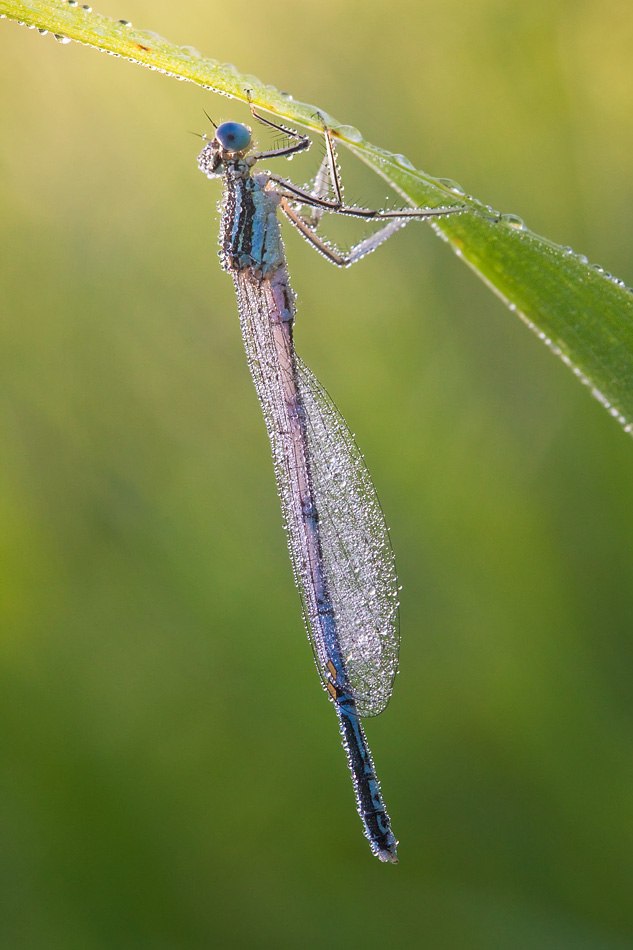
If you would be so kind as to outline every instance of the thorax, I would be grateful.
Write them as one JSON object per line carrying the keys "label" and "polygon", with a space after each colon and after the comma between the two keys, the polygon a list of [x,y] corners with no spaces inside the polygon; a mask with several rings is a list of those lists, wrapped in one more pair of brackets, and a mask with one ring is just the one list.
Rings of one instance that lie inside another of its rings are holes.
{"label": "thorax", "polygon": [[228,169],[224,182],[224,193],[220,239],[222,261],[225,268],[230,271],[249,269],[259,276],[270,277],[284,262],[284,253],[277,213],[280,197],[274,190],[266,187],[269,180],[266,174],[249,175],[243,168]]}

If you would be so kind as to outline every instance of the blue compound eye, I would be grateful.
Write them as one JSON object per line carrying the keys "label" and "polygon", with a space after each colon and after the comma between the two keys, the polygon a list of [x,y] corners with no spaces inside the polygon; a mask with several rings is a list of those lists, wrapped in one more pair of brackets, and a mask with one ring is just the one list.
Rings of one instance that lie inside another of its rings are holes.
{"label": "blue compound eye", "polygon": [[226,151],[235,152],[241,152],[247,150],[250,146],[252,141],[251,132],[249,128],[243,124],[231,121],[220,124],[216,131],[215,137],[220,144]]}

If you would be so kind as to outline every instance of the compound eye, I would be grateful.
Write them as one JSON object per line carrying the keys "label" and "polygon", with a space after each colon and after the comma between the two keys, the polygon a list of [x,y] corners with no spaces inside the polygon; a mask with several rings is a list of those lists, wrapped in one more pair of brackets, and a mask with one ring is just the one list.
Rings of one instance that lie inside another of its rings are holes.
{"label": "compound eye", "polygon": [[235,122],[225,122],[218,126],[215,137],[224,150],[231,152],[242,152],[247,150],[250,146],[252,142],[251,130],[243,124]]}

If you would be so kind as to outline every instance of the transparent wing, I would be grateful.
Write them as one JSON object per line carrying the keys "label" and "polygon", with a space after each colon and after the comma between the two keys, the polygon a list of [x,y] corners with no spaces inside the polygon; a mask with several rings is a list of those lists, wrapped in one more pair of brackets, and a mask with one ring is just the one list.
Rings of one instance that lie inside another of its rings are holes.
{"label": "transparent wing", "polygon": [[[312,373],[295,354],[299,390],[305,411],[312,485],[319,518],[319,531],[328,589],[331,598],[343,656],[360,716],[378,715],[388,703],[397,671],[399,649],[398,588],[394,557],[382,509],[364,460],[344,420],[329,396]],[[311,632],[318,667],[322,669],[322,659]]]}

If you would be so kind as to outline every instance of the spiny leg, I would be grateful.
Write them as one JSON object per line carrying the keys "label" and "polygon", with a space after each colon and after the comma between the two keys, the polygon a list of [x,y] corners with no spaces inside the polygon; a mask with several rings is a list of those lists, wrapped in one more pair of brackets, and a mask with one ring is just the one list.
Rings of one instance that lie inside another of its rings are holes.
{"label": "spiny leg", "polygon": [[[314,199],[329,201],[332,195],[334,203],[339,207],[343,204],[343,190],[336,151],[331,133],[323,118],[322,113],[316,113],[322,125],[325,144],[325,153],[314,180],[310,193]],[[318,226],[326,208],[311,204],[308,211],[303,211],[298,214],[308,225],[315,230]]]}
{"label": "spiny leg", "polygon": [[291,205],[287,198],[283,197],[280,202],[281,209],[293,226],[299,231],[303,238],[331,262],[340,267],[349,267],[376,249],[397,231],[406,225],[410,219],[395,219],[388,222],[376,232],[355,245],[348,252],[343,252],[317,234],[316,227],[324,209],[318,209],[320,213],[314,225],[305,217],[297,213]]}
{"label": "spiny leg", "polygon": [[254,119],[264,125],[283,133],[295,141],[287,146],[276,149],[259,152],[252,156],[257,160],[282,156],[290,156],[298,152],[306,150],[310,147],[311,143],[309,136],[300,133],[286,126],[276,123],[257,112],[252,104],[250,96],[250,90],[246,90],[247,99],[251,113]]}
{"label": "spiny leg", "polygon": [[427,207],[412,207],[389,210],[379,209],[370,209],[342,204],[335,201],[315,197],[304,189],[300,188],[290,181],[275,175],[269,175],[269,180],[278,186],[278,194],[292,202],[315,206],[327,211],[367,220],[416,219],[420,220],[460,213],[467,210],[467,205]]}
{"label": "spiny leg", "polygon": [[326,151],[326,158],[328,163],[330,176],[331,185],[335,195],[335,199],[339,206],[343,206],[343,191],[340,176],[340,170],[338,164],[336,150],[333,139],[332,133],[328,126],[323,121],[323,133],[325,141]]}

